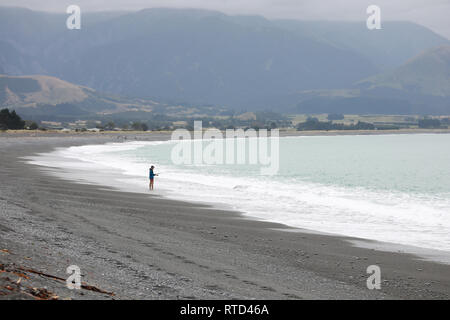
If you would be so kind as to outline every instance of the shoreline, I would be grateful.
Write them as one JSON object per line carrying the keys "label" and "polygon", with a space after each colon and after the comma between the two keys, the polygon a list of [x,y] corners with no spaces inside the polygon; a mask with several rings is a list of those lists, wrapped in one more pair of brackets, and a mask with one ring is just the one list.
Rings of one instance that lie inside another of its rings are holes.
{"label": "shoreline", "polygon": [[[369,249],[376,248],[383,251],[392,252],[404,252],[415,255],[422,259],[445,264],[450,265],[450,252],[431,248],[432,247],[421,247],[410,244],[391,242],[384,240],[369,238],[361,238],[351,235],[338,233],[334,233],[318,230],[305,228],[287,224],[282,221],[273,220],[261,218],[251,212],[247,212],[241,208],[232,208],[222,203],[216,203],[211,201],[201,200],[185,200],[184,197],[172,197],[163,191],[157,190],[150,195],[163,199],[178,201],[188,201],[194,205],[207,206],[216,210],[237,212],[244,219],[280,224],[285,226],[284,230],[288,229],[294,232],[312,233],[340,237],[348,237],[356,240],[349,241],[351,244]],[[53,150],[52,152],[42,154],[32,157],[27,157],[27,162],[32,165],[38,166],[50,174],[73,183],[82,183],[92,184],[100,188],[110,188],[120,192],[140,193],[141,194],[149,195],[148,190],[146,186],[138,186],[123,180],[129,176],[121,176],[121,170],[116,168],[97,167],[88,169],[82,168],[61,167],[61,164],[66,160],[73,161],[73,158],[69,158],[53,153],[58,150]],[[119,179],[108,179],[112,176],[121,178]],[[128,142],[124,141],[119,143],[128,143],[133,141]],[[168,141],[168,139],[160,141]],[[40,164],[43,162],[47,164]]]}
{"label": "shoreline", "polygon": [[[12,263],[25,263],[40,270],[45,269],[64,277],[68,258],[76,257],[87,270],[86,280],[104,289],[118,293],[116,298],[181,298],[212,299],[246,298],[275,299],[364,299],[407,298],[447,299],[450,295],[450,267],[433,262],[422,261],[410,254],[355,247],[347,242],[358,239],[309,233],[298,230],[288,233],[285,225],[248,219],[236,212],[215,209],[207,206],[118,191],[109,188],[75,183],[52,177],[25,163],[19,158],[65,146],[117,142],[117,134],[103,134],[65,135],[47,137],[10,137],[4,140],[0,134],[0,145],[3,152],[0,159],[6,165],[0,172],[1,178],[12,182],[8,185],[0,187],[2,203],[6,212],[0,223],[2,230],[14,230],[14,236],[8,231],[1,236],[2,246],[8,245],[17,257],[0,253],[1,264],[5,258]],[[365,286],[367,265],[380,264],[383,282],[381,291],[370,291]],[[144,134],[127,136],[127,141],[140,138],[147,140],[161,139],[164,134]],[[28,250],[32,241],[43,242],[48,249]],[[23,260],[25,255],[35,255],[31,260]],[[13,213],[20,212],[20,223]],[[56,259],[58,251],[65,259]],[[147,282],[150,289],[138,285]],[[67,288],[56,288],[66,294]],[[104,266],[105,261],[111,262],[112,266]]]}

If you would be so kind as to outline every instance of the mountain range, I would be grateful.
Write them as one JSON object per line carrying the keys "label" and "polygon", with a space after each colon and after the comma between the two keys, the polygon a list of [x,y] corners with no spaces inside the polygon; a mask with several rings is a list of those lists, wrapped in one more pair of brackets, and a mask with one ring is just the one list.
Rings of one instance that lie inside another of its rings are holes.
{"label": "mountain range", "polygon": [[[157,100],[163,105],[212,105],[238,109],[312,113],[320,112],[393,113],[450,113],[449,94],[449,41],[424,27],[410,22],[384,22],[382,30],[368,30],[363,22],[330,22],[279,20],[269,20],[259,16],[230,16],[219,12],[193,9],[149,9],[133,12],[82,13],[82,30],[67,30],[65,22],[68,15],[33,11],[19,8],[0,7],[0,72],[9,76],[8,83],[14,82],[11,77],[29,75],[26,86],[33,86],[33,80],[37,81],[47,92],[21,95],[3,85],[0,79],[0,104],[27,106],[55,105],[73,95],[80,99],[77,104],[88,101],[82,109],[100,112],[107,105],[110,110],[123,111],[111,97],[121,96],[121,102],[132,103],[132,99],[140,99],[139,106],[155,104]],[[36,75],[58,77],[68,91],[66,96],[56,84],[58,80]],[[44,85],[49,81],[55,85],[51,90]],[[105,103],[95,107],[100,100]]]}

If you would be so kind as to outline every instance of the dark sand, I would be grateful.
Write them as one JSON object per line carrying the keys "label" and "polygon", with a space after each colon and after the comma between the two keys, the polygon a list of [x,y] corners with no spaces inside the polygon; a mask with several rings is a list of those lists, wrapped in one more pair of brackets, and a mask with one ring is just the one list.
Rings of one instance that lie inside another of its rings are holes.
{"label": "dark sand", "polygon": [[[46,173],[46,169],[26,163],[21,157],[50,151],[57,147],[76,145],[123,141],[124,134],[39,134],[33,137],[22,134],[2,133],[0,137],[0,251],[0,294],[0,298],[34,298],[30,288],[45,289],[60,298],[91,299],[348,299],[448,299],[450,295],[450,266],[421,260],[413,255],[354,247],[348,242],[349,238],[315,234],[277,224],[255,221],[244,218],[237,212],[226,212],[207,207],[140,194],[126,193],[107,188],[62,180]],[[64,270],[73,263],[81,268],[84,282],[106,291],[115,292],[114,296],[85,289],[72,291],[66,288],[63,281],[24,271],[29,280],[17,274],[18,268],[28,268],[64,279],[68,276]],[[373,264],[381,266],[382,290],[368,290],[366,286],[366,267]],[[128,134],[128,139],[156,140],[167,139],[167,134]]]}

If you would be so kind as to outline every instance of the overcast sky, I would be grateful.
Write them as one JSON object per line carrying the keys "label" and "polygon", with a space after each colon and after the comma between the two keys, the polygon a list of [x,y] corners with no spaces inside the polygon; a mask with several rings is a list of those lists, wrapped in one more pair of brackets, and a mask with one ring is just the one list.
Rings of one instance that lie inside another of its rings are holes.
{"label": "overcast sky", "polygon": [[450,0],[0,0],[0,5],[27,7],[31,9],[48,11],[65,12],[66,7],[71,4],[78,4],[83,11],[126,10],[136,10],[153,7],[202,8],[216,10],[231,14],[255,14],[262,15],[268,18],[288,18],[322,20],[366,20],[366,9],[370,4],[378,5],[381,9],[382,19],[389,20],[408,20],[421,24],[450,39]]}

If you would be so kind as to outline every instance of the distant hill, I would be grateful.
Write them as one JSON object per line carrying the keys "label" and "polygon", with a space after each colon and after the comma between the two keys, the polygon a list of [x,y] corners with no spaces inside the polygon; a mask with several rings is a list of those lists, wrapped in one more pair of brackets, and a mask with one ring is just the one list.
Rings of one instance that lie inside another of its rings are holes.
{"label": "distant hill", "polygon": [[120,119],[126,122],[127,120],[142,121],[167,117],[179,118],[188,117],[205,116],[226,111],[226,109],[209,106],[171,105],[147,99],[133,98],[102,93],[90,88],[73,84],[54,77],[38,75],[24,76],[18,76],[0,75],[0,109],[7,108],[16,110],[23,118],[34,120],[52,120],[65,121],[83,119]]}
{"label": "distant hill", "polygon": [[0,75],[0,105],[4,107],[14,106],[27,107],[36,107],[37,105],[44,104],[54,105],[63,103],[78,102],[82,101],[88,98],[86,91],[88,90],[81,87],[53,77],[45,76],[12,76]]}
{"label": "distant hill", "polygon": [[293,97],[298,105],[292,111],[303,113],[329,113],[336,112],[356,114],[433,114],[446,115],[450,114],[450,46],[446,45],[428,50],[411,59],[401,66],[392,70],[369,78],[356,83],[352,89],[344,90],[321,90],[303,91]]}
{"label": "distant hill", "polygon": [[443,45],[450,45],[450,41],[443,37],[424,27],[411,22],[383,21],[381,30],[368,30],[365,22],[314,21],[278,20],[274,22],[280,27],[305,36],[309,36],[329,44],[357,52],[366,58],[381,71],[388,71],[401,65],[411,58],[431,48]]}
{"label": "distant hill", "polygon": [[35,119],[64,117],[68,118],[87,117],[93,117],[101,115],[135,111],[149,111],[161,106],[157,102],[146,100],[131,99],[113,96],[100,93],[90,88],[73,84],[54,77],[38,75],[26,76],[16,76],[0,75],[0,108],[9,108],[18,110],[21,114]]}
{"label": "distant hill", "polygon": [[382,88],[389,88],[398,90],[402,90],[408,93],[438,96],[450,96],[450,45],[446,45],[431,49],[413,58],[403,65],[390,72],[384,73],[359,82],[358,85],[368,90],[372,90]]}

